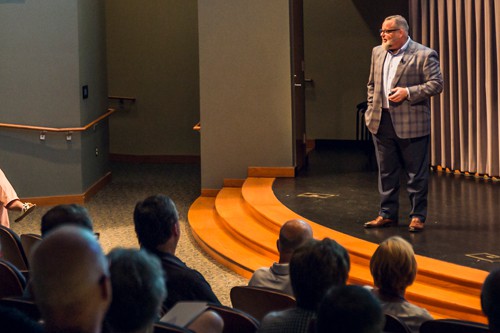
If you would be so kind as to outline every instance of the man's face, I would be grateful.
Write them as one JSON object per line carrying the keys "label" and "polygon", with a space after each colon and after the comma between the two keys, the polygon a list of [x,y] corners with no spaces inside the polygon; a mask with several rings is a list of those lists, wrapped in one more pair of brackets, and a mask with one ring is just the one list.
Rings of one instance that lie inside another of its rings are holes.
{"label": "man's face", "polygon": [[387,20],[383,22],[380,35],[382,40],[382,46],[387,50],[397,50],[401,48],[406,41],[405,35],[403,29],[397,27],[395,20]]}

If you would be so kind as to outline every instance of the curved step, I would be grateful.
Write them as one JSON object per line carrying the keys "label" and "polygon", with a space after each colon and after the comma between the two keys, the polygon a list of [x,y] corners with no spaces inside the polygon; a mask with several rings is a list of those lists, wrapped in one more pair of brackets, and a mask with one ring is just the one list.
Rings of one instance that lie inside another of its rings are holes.
{"label": "curved step", "polygon": [[195,239],[205,251],[215,259],[242,276],[249,278],[257,268],[264,267],[268,267],[273,264],[273,260],[256,252],[241,244],[224,226],[224,224],[217,215],[215,207],[215,198],[211,197],[199,197],[191,206],[188,213],[188,219]]}
{"label": "curved step", "polygon": [[[223,188],[216,198],[199,197],[190,208],[188,218],[195,237],[204,249],[223,264],[247,278],[257,267],[270,266],[277,257],[275,242],[281,225],[288,220],[295,218],[306,220],[312,226],[315,238],[320,239],[327,237],[334,239],[345,247],[350,252],[351,266],[349,284],[372,285],[372,279],[369,269],[369,260],[378,245],[328,228],[303,218],[286,207],[276,197],[272,189],[274,178],[248,178],[241,188]],[[486,323],[486,320],[481,310],[479,297],[482,284],[488,273],[486,272],[416,255],[419,269],[415,283],[408,288],[406,296],[409,300],[429,310],[435,318],[456,318]]]}

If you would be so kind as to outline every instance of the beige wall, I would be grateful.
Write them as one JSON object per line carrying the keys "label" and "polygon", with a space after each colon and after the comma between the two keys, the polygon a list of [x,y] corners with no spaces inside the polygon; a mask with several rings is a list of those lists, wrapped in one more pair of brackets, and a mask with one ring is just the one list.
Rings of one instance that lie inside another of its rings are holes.
{"label": "beige wall", "polygon": [[306,85],[306,115],[307,135],[309,139],[355,140],[356,136],[356,104],[366,100],[366,84],[368,79],[372,48],[380,43],[378,31],[382,21],[386,16],[393,14],[407,15],[408,7],[408,0],[304,0],[305,66],[306,77],[314,79],[314,86]]}
{"label": "beige wall", "polygon": [[137,97],[136,104],[113,116],[110,122],[110,153],[134,155],[199,155],[199,134],[193,131],[192,127],[199,121],[199,92],[197,6],[197,0],[106,0],[108,78],[110,95]]}
{"label": "beige wall", "polygon": [[[0,122],[48,127],[81,127],[105,113],[107,106],[107,90],[105,64],[105,53],[104,6],[101,0],[25,0],[21,1],[0,1]],[[36,131],[0,128],[0,166],[21,196],[28,197],[81,194],[108,171],[107,141],[108,133],[107,122],[102,122],[93,130],[72,133],[72,140],[66,140],[66,133],[47,132],[44,140],[40,140],[40,132]],[[89,86],[89,99],[82,100],[81,86],[85,84]],[[97,147],[100,152],[99,156],[94,153]]]}
{"label": "beige wall", "polygon": [[290,48],[288,0],[206,0],[198,2],[199,22],[200,87],[202,188],[220,188],[224,178],[247,178],[247,166],[277,167],[293,165],[291,105]]}

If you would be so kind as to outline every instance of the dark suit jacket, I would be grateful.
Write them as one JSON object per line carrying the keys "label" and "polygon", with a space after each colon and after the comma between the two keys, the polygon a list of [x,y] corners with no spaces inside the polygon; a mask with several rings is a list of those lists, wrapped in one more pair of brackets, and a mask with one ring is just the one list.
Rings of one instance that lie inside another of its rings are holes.
{"label": "dark suit jacket", "polygon": [[195,270],[190,268],[178,258],[171,254],[158,251],[149,251],[160,259],[162,267],[166,274],[167,298],[164,303],[164,307],[168,310],[172,308],[178,301],[203,301],[220,304],[219,300],[213,292],[209,284],[202,275],[202,274]]}
{"label": "dark suit jacket", "polygon": [[[399,103],[390,102],[389,109],[396,134],[403,139],[420,137],[430,134],[431,111],[429,98],[441,92],[443,88],[443,79],[440,71],[438,55],[435,51],[411,40],[403,55],[390,88],[399,87],[408,88],[410,93],[410,99]],[[373,48],[370,74],[367,86],[368,90],[367,102],[368,106],[365,115],[366,124],[371,133],[377,134],[382,112],[383,74],[383,66],[387,51],[380,45]]]}

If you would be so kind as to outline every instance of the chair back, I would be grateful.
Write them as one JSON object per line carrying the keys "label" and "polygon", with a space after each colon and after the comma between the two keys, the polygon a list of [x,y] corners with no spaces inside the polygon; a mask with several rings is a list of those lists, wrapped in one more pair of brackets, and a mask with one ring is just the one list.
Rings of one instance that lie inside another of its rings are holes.
{"label": "chair back", "polygon": [[395,316],[390,314],[385,314],[385,320],[384,333],[411,333],[411,331],[409,328],[402,320]]}
{"label": "chair back", "polygon": [[20,271],[28,271],[28,266],[27,259],[22,246],[19,236],[12,230],[4,226],[0,226],[0,239],[2,255],[2,259],[8,261],[17,267]]}
{"label": "chair back", "polygon": [[232,333],[236,332],[241,333],[253,333],[257,332],[259,326],[259,322],[255,318],[248,314],[240,310],[221,305],[217,305],[209,302],[209,309],[214,311],[222,317],[224,324],[223,333]]}
{"label": "chair back", "polygon": [[15,296],[22,296],[24,290],[26,286],[26,280],[23,275],[14,265],[9,262],[4,260],[0,260],[0,298]]}
{"label": "chair back", "polygon": [[156,322],[154,325],[154,333],[192,333],[194,332],[186,328],[164,322]]}
{"label": "chair back", "polygon": [[29,260],[31,252],[35,244],[36,245],[42,239],[40,235],[29,233],[27,234],[21,234],[20,238],[23,249],[27,259],[29,265]]}
{"label": "chair back", "polygon": [[14,308],[25,314],[33,320],[37,322],[41,319],[41,315],[36,305],[33,300],[20,296],[13,297],[7,297],[0,299],[0,305],[11,308]]}
{"label": "chair back", "polygon": [[272,311],[278,311],[296,307],[296,300],[291,296],[279,291],[257,287],[241,286],[234,286],[230,292],[230,297],[233,308],[241,310],[251,315],[260,322],[266,314]]}
{"label": "chair back", "polygon": [[490,331],[487,325],[480,323],[462,320],[446,319],[436,319],[434,320],[430,320],[423,323],[420,328],[420,333],[489,333]]}

